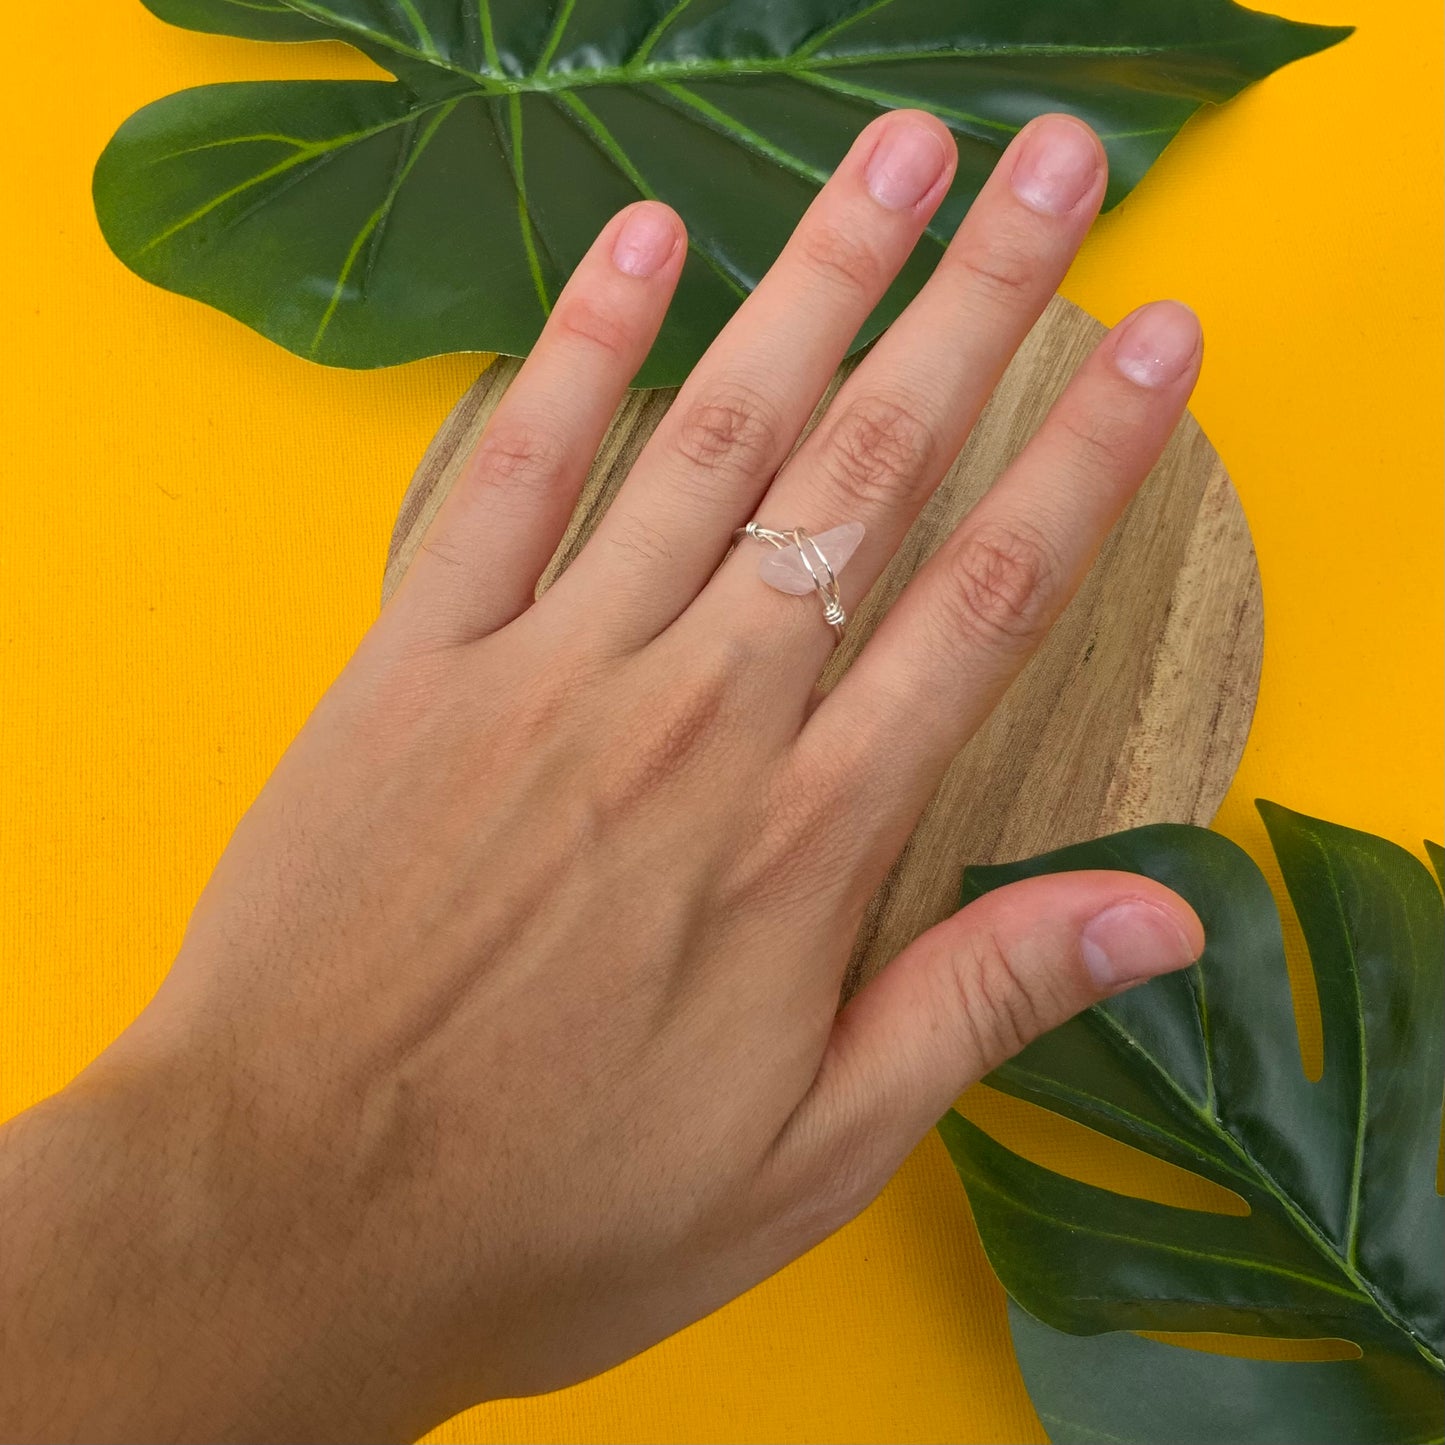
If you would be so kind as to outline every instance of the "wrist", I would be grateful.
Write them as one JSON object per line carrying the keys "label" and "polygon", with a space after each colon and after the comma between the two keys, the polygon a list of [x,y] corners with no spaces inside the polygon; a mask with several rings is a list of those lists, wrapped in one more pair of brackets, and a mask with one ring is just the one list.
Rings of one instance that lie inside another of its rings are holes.
{"label": "wrist", "polygon": [[192,1241],[210,1232],[197,1168],[182,1164],[188,1130],[182,1122],[177,1095],[152,1072],[102,1056],[65,1089],[10,1122],[0,1134],[0,1204],[6,1219],[6,1248],[0,1270],[4,1347],[0,1371],[21,1390],[5,1400],[2,1432],[9,1438],[180,1438],[197,1357],[216,1348],[203,1314],[204,1285],[191,1277]]}
{"label": "wrist", "polygon": [[302,1215],[262,1158],[265,1140],[248,1132],[245,1104],[227,1089],[225,1067],[206,1068],[196,1053],[165,1050],[142,1033],[123,1037],[69,1086],[0,1130],[0,1207],[7,1224],[0,1273],[0,1375],[9,1380],[0,1427],[6,1438],[305,1438],[325,1419],[328,1429],[374,1428],[354,1417],[363,1362],[346,1351],[345,1306],[325,1293],[337,1274],[322,1261],[303,1261],[280,1223]]}

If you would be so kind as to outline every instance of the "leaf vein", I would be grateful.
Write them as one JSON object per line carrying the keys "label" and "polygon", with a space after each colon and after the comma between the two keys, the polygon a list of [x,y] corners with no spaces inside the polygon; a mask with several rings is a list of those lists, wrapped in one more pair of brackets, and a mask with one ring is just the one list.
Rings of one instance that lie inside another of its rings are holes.
{"label": "leaf vein", "polygon": [[441,58],[435,42],[421,15],[418,11],[413,0],[398,0],[408,19],[412,24],[422,51],[428,59],[435,61]]}
{"label": "leaf vein", "polygon": [[521,96],[515,93],[509,97],[508,116],[511,138],[509,160],[516,196],[519,227],[530,274],[544,317],[550,315],[553,303],[548,291],[540,259],[526,187]]}
{"label": "leaf vein", "polygon": [[543,46],[532,72],[533,77],[546,73],[559,47],[576,5],[576,0],[563,0],[550,33]]}
{"label": "leaf vein", "polygon": [[1199,1108],[1157,1058],[1124,1029],[1104,1008],[1097,1006],[1087,1011],[1085,1018],[1103,1023],[1124,1046],[1133,1049],[1150,1064],[1161,1082],[1181,1099],[1208,1127],[1213,1126],[1226,1146],[1253,1172],[1310,1243],[1343,1274],[1390,1325],[1408,1337],[1416,1349],[1437,1372],[1445,1373],[1445,1364],[1438,1353],[1370,1288],[1351,1263],[1337,1252],[1315,1222],[1261,1162],[1240,1143],[1217,1115],[1209,1115]]}
{"label": "leaf vein", "polygon": [[316,142],[217,195],[154,237],[138,249],[137,255],[144,255],[210,214],[228,201],[265,182],[313,160],[322,165],[349,146],[410,123],[419,116],[448,102],[438,101],[409,112],[405,115],[366,129],[322,142]]}
{"label": "leaf vein", "polygon": [[[1368,1296],[1358,1290],[1278,1264],[1244,1255],[1198,1249],[1114,1230],[1107,1230],[1074,1218],[1067,1219],[1022,1200],[984,1174],[973,1173],[969,1180],[1008,1202],[1013,1210],[1065,1228],[1075,1235],[1084,1234],[1098,1239],[1133,1245],[1146,1250],[1181,1255],[1188,1258],[1277,1276],[1315,1287],[1324,1292],[1358,1302],[1368,1302]],[[1087,1185],[1081,1187],[1107,1194]],[[1187,1209],[1180,1212],[1198,1213]],[[1176,1208],[1163,1205],[1158,1208]]]}
{"label": "leaf vein", "polygon": [[1134,1132],[1173,1143],[1185,1152],[1207,1161],[1223,1172],[1246,1184],[1256,1183],[1250,1174],[1228,1160],[1213,1153],[1182,1135],[1174,1133],[1099,1096],[1071,1086],[1064,1085],[1051,1077],[1020,1066],[1015,1059],[1008,1066],[1009,1077],[1038,1080],[1038,1092],[1092,1108],[1101,1115],[1127,1124]]}
{"label": "leaf vein", "polygon": [[387,32],[358,20],[339,14],[312,0],[283,0],[287,7],[302,15],[366,39],[384,49],[465,77],[480,87],[496,89],[495,78],[467,69],[444,56],[434,48],[429,49],[412,46]]}
{"label": "leaf vein", "polygon": [[653,27],[644,37],[636,50],[626,63],[628,67],[644,65],[646,59],[663,35],[691,4],[693,0],[677,0],[674,5]]}
{"label": "leaf vein", "polygon": [[[922,104],[918,99],[894,94],[842,80],[831,74],[806,70],[799,73],[798,79],[833,92],[865,100],[879,110],[915,107]],[[944,119],[956,122],[952,127],[1002,149],[994,132],[1002,132],[1010,136],[1016,134],[1021,127],[929,101],[926,106],[933,113]]]}
{"label": "leaf vein", "polygon": [[299,150],[311,149],[314,142],[278,133],[254,133],[245,135],[226,137],[201,143],[158,155],[146,163],[151,167],[188,155],[239,144],[271,142],[290,145]]}
{"label": "leaf vein", "polygon": [[502,68],[494,34],[493,21],[489,0],[478,0],[478,17],[483,40],[486,63],[496,75],[502,76]]}
{"label": "leaf vein", "polygon": [[[1358,1103],[1356,1113],[1345,1230],[1346,1258],[1351,1267],[1357,1267],[1360,1212],[1362,1198],[1364,1153],[1368,1114],[1368,1042],[1363,1024],[1364,1002],[1359,972],[1359,961],[1352,933],[1346,924],[1342,929],[1355,1008],[1354,1018],[1360,1022],[1355,1031],[1358,1069]],[[1343,925],[1348,916],[1331,858],[1315,837],[1309,839]]]}
{"label": "leaf vein", "polygon": [[665,94],[673,97],[711,122],[710,128],[736,144],[821,187],[831,172],[811,164],[744,125],[715,105],[678,84],[666,83],[655,87]]}
{"label": "leaf vein", "polygon": [[810,37],[793,53],[797,58],[804,58],[811,55],[838,35],[871,15],[893,3],[893,0],[872,0],[872,2],[833,23]]}
{"label": "leaf vein", "polygon": [[[657,199],[656,193],[609,130],[580,98],[566,91],[560,91],[553,94],[553,100],[581,126],[583,132],[624,177],[647,199]],[[689,232],[688,245],[735,295],[744,299],[751,288],[746,279],[738,275],[728,260],[700,238]]]}
{"label": "leaf vein", "polygon": [[[431,120],[419,136],[404,137],[398,152],[398,162],[391,182],[381,203],[366,221],[353,239],[326,308],[313,335],[311,353],[315,354],[340,304],[347,282],[359,256],[369,241],[374,241],[367,269],[369,275],[383,230],[403,185],[433,137],[460,101],[456,100],[445,106]],[[416,116],[411,123],[414,128]]]}

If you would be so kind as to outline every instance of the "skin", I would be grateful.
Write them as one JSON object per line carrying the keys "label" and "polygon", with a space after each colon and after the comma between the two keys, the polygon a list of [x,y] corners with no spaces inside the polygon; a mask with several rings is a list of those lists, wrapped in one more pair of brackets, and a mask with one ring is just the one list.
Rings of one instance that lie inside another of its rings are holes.
{"label": "skin", "polygon": [[923,114],[898,111],[865,129],[767,276],[699,364],[583,553],[540,601],[533,594],[613,410],[655,336],[686,254],[681,221],[649,201],[614,217],[581,264],[398,591],[241,822],[200,901],[171,974],[134,1024],[70,1085],[0,1132],[0,1433],[17,1440],[407,1439],[478,1400],[549,1390],[598,1373],[719,1307],[853,1218],[965,1086],[1041,1032],[1114,991],[1197,958],[1203,933],[1186,903],[1135,875],[1090,872],[1027,881],[988,895],[924,934],[839,1012],[839,983],[864,907],[950,761],[1042,639],[1176,424],[1198,373],[1201,340],[1193,313],[1171,302],[1133,312],[1086,359],[1039,433],[913,581],[844,680],[824,699],[814,686],[833,642],[814,597],[786,597],[758,581],[761,543],[728,544],[745,521],[820,531],[854,518],[868,533],[840,579],[846,606],[862,598],[960,447],[1002,370],[1062,277],[1105,191],[1103,148],[1077,120],[1041,117],[1015,139],[924,290],[850,378],[815,434],[788,457],[827,380],[949,185],[955,153],[946,129]]}

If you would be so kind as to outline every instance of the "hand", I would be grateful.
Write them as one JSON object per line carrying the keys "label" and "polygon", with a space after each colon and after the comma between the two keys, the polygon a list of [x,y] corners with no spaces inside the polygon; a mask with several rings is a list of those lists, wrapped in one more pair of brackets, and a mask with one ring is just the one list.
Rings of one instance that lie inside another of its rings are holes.
{"label": "hand", "polygon": [[1193,313],[1171,302],[1142,308],[1104,339],[1009,471],[914,580],[840,684],[821,701],[814,686],[834,641],[814,597],[785,597],[759,581],[760,543],[727,548],[739,525],[868,528],[840,583],[850,609],[877,578],[1068,266],[1105,191],[1103,149],[1078,121],[1043,117],[1016,137],[925,288],[845,384],[821,426],[788,457],[824,386],[946,191],[956,152],[938,121],[905,111],[870,124],[807,213],[779,260],[700,362],[580,557],[539,601],[533,595],[612,413],[656,333],[687,253],[681,222],[660,203],[639,203],[612,220],[580,266],[397,593],[239,827],[199,905],[172,973],[136,1023],[72,1087],[11,1126],[0,1154],[11,1244],[0,1278],[9,1295],[10,1428],[24,1437],[291,1438],[411,1436],[478,1399],[548,1390],[601,1371],[732,1299],[854,1216],[961,1090],[1036,1035],[1113,991],[1196,958],[1203,935],[1187,904],[1138,876],[1095,872],[1032,880],[991,894],[924,934],[838,1014],[839,984],[863,910],[948,764],[1038,644],[1173,429],[1196,377],[1202,345]]}

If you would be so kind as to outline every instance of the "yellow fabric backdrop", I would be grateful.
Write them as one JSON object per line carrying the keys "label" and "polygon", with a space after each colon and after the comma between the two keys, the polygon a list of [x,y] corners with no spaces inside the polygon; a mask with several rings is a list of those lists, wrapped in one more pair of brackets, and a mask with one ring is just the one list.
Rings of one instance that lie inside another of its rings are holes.
{"label": "yellow fabric backdrop", "polygon": [[[327,371],[294,358],[219,314],[143,285],[106,252],[90,209],[89,170],[110,133],[131,110],[164,93],[211,80],[365,74],[368,66],[339,48],[261,46],[167,29],[131,0],[9,6],[9,73],[0,106],[8,153],[0,243],[5,497],[0,610],[0,1114],[15,1111],[59,1087],[127,1023],[165,972],[192,902],[239,815],[374,613],[385,543],[400,493],[429,436],[478,366],[457,356],[375,374]],[[1096,228],[1065,291],[1107,321],[1149,296],[1179,295],[1202,313],[1208,354],[1194,410],[1230,467],[1255,532],[1266,593],[1265,679],[1253,737],[1218,826],[1264,857],[1250,800],[1259,794],[1417,846],[1441,817],[1440,10],[1434,0],[1288,0],[1294,18],[1360,24],[1343,46],[1290,68],[1189,127],[1128,202]],[[864,1218],[752,1295],[611,1375],[555,1397],[476,1410],[436,1432],[447,1441],[1042,1441],[1012,1361],[1000,1300],[943,1149],[930,1138]],[[1012,1137],[1122,1188],[1183,1201],[1192,1185],[982,1100]]]}

